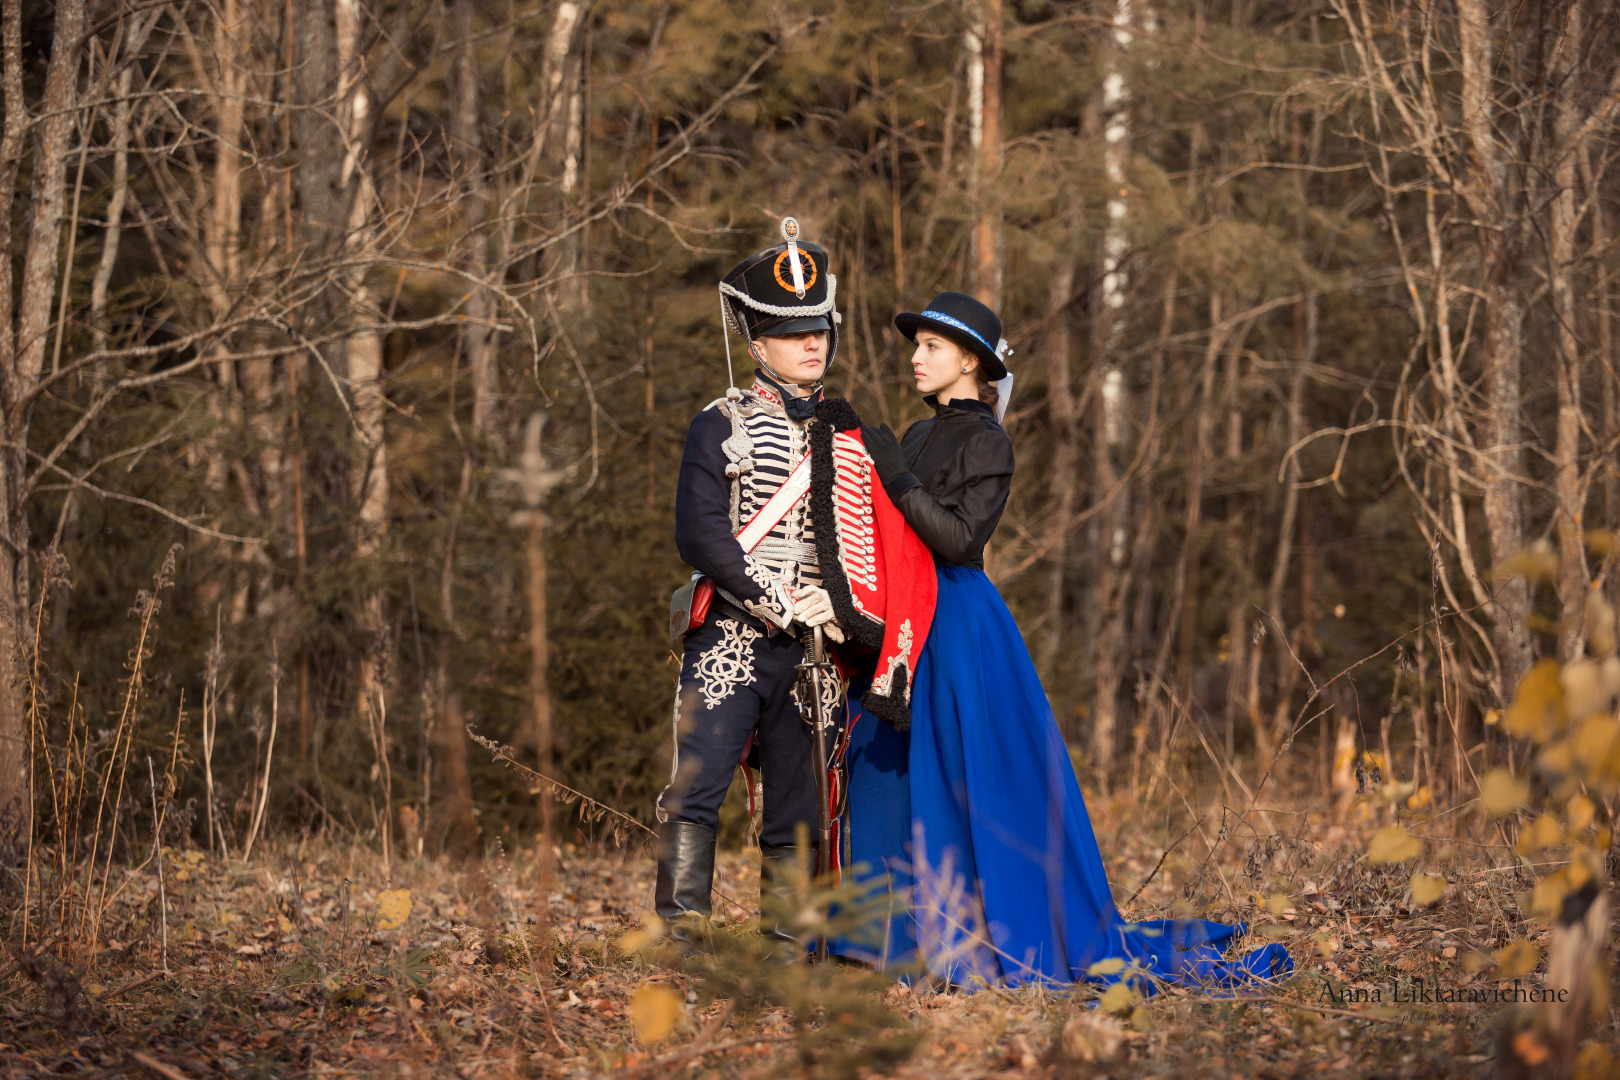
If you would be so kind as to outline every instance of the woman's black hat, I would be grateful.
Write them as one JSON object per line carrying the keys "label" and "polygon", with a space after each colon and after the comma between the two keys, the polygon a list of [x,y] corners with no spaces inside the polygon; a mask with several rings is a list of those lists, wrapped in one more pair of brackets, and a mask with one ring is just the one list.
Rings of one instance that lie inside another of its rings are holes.
{"label": "woman's black hat", "polygon": [[921,313],[900,313],[894,317],[894,324],[908,339],[915,341],[918,329],[935,332],[955,342],[976,356],[989,380],[997,381],[1008,375],[1004,358],[1010,351],[1002,334],[1002,324],[995,312],[975,298],[959,292],[946,291],[939,293]]}
{"label": "woman's black hat", "polygon": [[797,220],[784,217],[781,226],[784,242],[753,253],[728,272],[720,283],[722,307],[728,327],[750,340],[766,336],[782,336],[819,330],[828,332],[827,362],[830,367],[836,351],[838,315],[834,309],[836,286],[827,251],[818,244],[800,240]]}

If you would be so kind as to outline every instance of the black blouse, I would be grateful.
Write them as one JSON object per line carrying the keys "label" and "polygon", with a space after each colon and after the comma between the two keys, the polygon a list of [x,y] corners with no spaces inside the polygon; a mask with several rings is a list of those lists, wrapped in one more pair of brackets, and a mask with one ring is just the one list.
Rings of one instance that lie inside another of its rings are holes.
{"label": "black blouse", "polygon": [[905,433],[900,444],[910,471],[893,476],[884,486],[890,498],[934,554],[937,564],[983,568],[983,549],[998,524],[1007,502],[1014,465],[1013,445],[988,404],[974,399],[954,399],[942,406],[932,395],[924,400],[935,408],[935,418],[916,422]]}

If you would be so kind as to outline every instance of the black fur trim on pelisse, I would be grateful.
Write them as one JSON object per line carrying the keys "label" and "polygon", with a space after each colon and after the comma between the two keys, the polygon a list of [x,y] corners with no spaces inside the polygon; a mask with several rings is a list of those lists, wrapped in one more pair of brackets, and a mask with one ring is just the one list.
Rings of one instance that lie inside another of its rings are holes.
{"label": "black fur trim on pelisse", "polygon": [[835,432],[843,432],[860,428],[861,424],[860,418],[845,398],[825,398],[816,405],[815,416],[829,424]]}
{"label": "black fur trim on pelisse", "polygon": [[884,630],[882,623],[856,610],[840,556],[834,498],[836,471],[833,450],[834,433],[860,427],[858,417],[845,399],[824,399],[817,405],[815,421],[810,426],[811,479],[809,493],[809,511],[817,540],[818,558],[823,584],[831,600],[836,618],[851,643],[875,650],[881,650]]}
{"label": "black fur trim on pelisse", "polygon": [[880,695],[869,689],[860,699],[864,707],[890,724],[899,732],[908,731],[911,724],[908,689],[909,685],[908,669],[902,665],[894,671],[890,694]]}

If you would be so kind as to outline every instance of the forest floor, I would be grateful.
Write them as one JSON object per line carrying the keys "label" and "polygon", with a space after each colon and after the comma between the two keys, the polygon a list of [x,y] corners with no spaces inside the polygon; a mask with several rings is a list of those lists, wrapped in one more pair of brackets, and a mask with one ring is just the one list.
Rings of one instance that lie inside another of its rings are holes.
{"label": "forest floor", "polygon": [[[1435,988],[1485,991],[1538,986],[1546,945],[1518,915],[1529,875],[1454,843],[1432,860],[1450,882],[1433,907],[1412,904],[1409,866],[1369,866],[1359,855],[1386,812],[1283,799],[1267,811],[1274,832],[1239,830],[1223,843],[1217,829],[1146,824],[1129,798],[1091,798],[1093,821],[1121,900],[1157,871],[1124,912],[1131,919],[1197,915],[1251,926],[1231,954],[1281,940],[1297,964],[1293,978],[1238,997],[1171,988],[1146,1000],[1098,999],[1100,987],[920,993],[853,966],[763,963],[757,933],[757,854],[721,853],[715,949],[684,963],[644,943],[653,867],[645,851],[561,847],[549,903],[556,949],[544,966],[531,927],[538,908],[537,866],[511,853],[468,868],[433,859],[394,860],[390,871],[371,848],[311,840],[274,846],[248,864],[166,849],[162,887],[169,901],[165,948],[155,864],[134,875],[103,923],[95,960],[62,948],[78,935],[47,933],[39,951],[12,949],[0,965],[0,1074],[10,1077],[544,1076],[735,1077],[891,1075],[939,1080],[989,1076],[1436,1077],[1485,1075],[1509,1037],[1510,1004],[1433,1002]],[[1617,1032],[1613,1010],[1587,1041],[1581,1072],[1604,1076]],[[1532,1037],[1515,1048],[1528,1065],[1546,1057]]]}

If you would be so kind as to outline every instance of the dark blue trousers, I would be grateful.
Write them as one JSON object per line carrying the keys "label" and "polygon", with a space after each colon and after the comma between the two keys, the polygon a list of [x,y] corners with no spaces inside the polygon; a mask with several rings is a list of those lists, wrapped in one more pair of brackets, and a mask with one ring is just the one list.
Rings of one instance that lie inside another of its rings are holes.
{"label": "dark blue trousers", "polygon": [[754,624],[713,611],[704,625],[686,636],[675,714],[675,753],[671,783],[658,800],[659,818],[717,828],[720,808],[751,734],[755,735],[763,789],[762,845],[793,845],[799,821],[808,824],[814,836],[818,815],[811,729],[801,716],[793,691],[803,648],[799,640],[785,631],[768,634]]}

